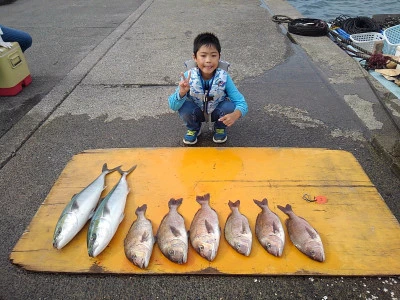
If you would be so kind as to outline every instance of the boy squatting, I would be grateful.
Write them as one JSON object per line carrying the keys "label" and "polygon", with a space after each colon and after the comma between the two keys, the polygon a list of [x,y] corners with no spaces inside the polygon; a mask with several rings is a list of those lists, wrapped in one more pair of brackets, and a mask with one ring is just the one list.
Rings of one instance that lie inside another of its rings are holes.
{"label": "boy squatting", "polygon": [[205,114],[211,114],[211,121],[214,122],[214,128],[213,141],[216,143],[224,143],[227,139],[226,127],[230,127],[241,117],[245,116],[248,110],[247,102],[243,96],[238,90],[229,74],[224,70],[218,67],[221,53],[221,47],[218,39],[213,33],[201,33],[194,39],[193,59],[197,66],[185,72],[180,74],[181,80],[177,89],[168,99],[170,108],[175,111],[178,111],[180,117],[185,123],[187,131],[183,139],[183,143],[192,145],[197,142],[197,138],[201,132],[201,124],[206,121]]}

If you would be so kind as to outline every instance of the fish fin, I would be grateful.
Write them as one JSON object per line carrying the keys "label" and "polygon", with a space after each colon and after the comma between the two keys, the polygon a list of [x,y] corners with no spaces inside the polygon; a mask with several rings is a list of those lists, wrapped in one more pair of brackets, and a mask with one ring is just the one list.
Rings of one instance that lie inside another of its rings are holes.
{"label": "fish fin", "polygon": [[247,227],[245,222],[243,220],[242,222],[242,229],[241,233],[243,234],[247,234],[248,232],[248,227]]}
{"label": "fish fin", "polygon": [[100,197],[98,202],[99,204],[103,202],[102,201],[106,198],[104,197],[100,198],[102,197]]}
{"label": "fish fin", "polygon": [[171,231],[175,237],[177,237],[181,236],[181,234],[179,230],[175,227],[174,226],[170,226]]}
{"label": "fish fin", "polygon": [[179,207],[182,204],[183,198],[176,199],[172,198],[171,198],[168,203],[168,207],[171,208],[173,206]]}
{"label": "fish fin", "polygon": [[267,198],[263,198],[262,203],[261,201],[262,205],[264,205],[268,206],[268,202]]}
{"label": "fish fin", "polygon": [[89,219],[91,219],[93,216],[95,212],[95,210],[92,210],[89,215]]}
{"label": "fish fin", "polygon": [[289,213],[293,212],[292,208],[290,204],[287,204],[286,207],[281,207],[283,206],[277,205],[277,206],[281,211],[288,215],[289,215]]}
{"label": "fish fin", "polygon": [[120,166],[116,168],[121,175],[123,175],[124,171],[122,171],[121,166]]}
{"label": "fish fin", "polygon": [[261,205],[262,205],[261,201],[257,200],[258,199],[253,199],[253,201],[257,206],[262,207]]}
{"label": "fish fin", "polygon": [[234,202],[233,202],[229,200],[228,204],[231,209],[234,208],[238,208],[240,205],[240,200],[238,200]]}
{"label": "fish fin", "polygon": [[137,168],[137,165],[135,165],[132,167],[127,171],[126,170],[127,176],[129,174]]}
{"label": "fish fin", "polygon": [[210,199],[210,194],[209,193],[202,196],[196,196],[196,201],[201,205],[205,203],[209,203]]}
{"label": "fish fin", "polygon": [[103,216],[108,215],[110,214],[110,210],[108,206],[106,205],[105,204],[103,211]]}
{"label": "fish fin", "polygon": [[118,170],[118,168],[122,167],[120,166],[110,169],[108,169],[107,163],[104,163],[103,167],[102,168],[102,172],[106,172],[105,171],[108,173],[114,172],[114,171]]}
{"label": "fish fin", "polygon": [[124,171],[122,170],[120,165],[118,168],[117,166],[116,171],[117,169],[122,176],[125,172],[126,175],[128,175],[133,171],[136,169],[137,165],[134,165],[134,166],[129,169],[130,170]]}
{"label": "fish fin", "polygon": [[[79,205],[77,201],[74,201],[71,206],[71,210],[70,208],[71,211],[76,210],[80,209],[79,208]],[[75,195],[74,196],[75,198]]]}
{"label": "fish fin", "polygon": [[306,227],[305,228],[307,232],[310,236],[313,240],[314,239],[318,237],[317,236],[316,233],[311,230],[310,228]]}
{"label": "fish fin", "polygon": [[268,200],[265,198],[261,201],[254,199],[253,198],[254,203],[258,205],[259,207],[263,209],[263,207],[268,206]]}
{"label": "fish fin", "polygon": [[279,228],[275,222],[275,221],[272,223],[273,231],[275,234],[279,232]]}
{"label": "fish fin", "polygon": [[142,212],[145,213],[147,209],[147,204],[143,204],[143,205],[137,208],[135,212],[136,216],[137,215]]}
{"label": "fish fin", "polygon": [[145,242],[148,241],[148,240],[150,236],[149,232],[148,231],[144,231],[146,232],[143,232],[143,234],[141,238],[141,242]]}
{"label": "fish fin", "polygon": [[122,213],[120,217],[119,223],[121,223],[124,218],[124,214]]}
{"label": "fish fin", "polygon": [[205,221],[205,225],[208,233],[214,233],[214,230],[211,224],[206,220]]}

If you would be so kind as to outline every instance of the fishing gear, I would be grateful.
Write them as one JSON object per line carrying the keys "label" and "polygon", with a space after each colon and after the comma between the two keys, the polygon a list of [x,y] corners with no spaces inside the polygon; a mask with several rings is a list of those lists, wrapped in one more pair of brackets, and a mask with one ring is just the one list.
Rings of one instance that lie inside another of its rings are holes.
{"label": "fishing gear", "polygon": [[328,30],[328,26],[326,22],[320,19],[306,18],[301,18],[293,19],[289,17],[282,15],[272,15],[272,21],[279,24],[284,23],[288,23],[288,31],[294,34],[306,36],[323,36],[327,34]]}
{"label": "fishing gear", "polygon": [[[400,62],[396,60],[389,56],[382,55],[377,53],[375,54],[357,45],[350,40],[343,37],[330,28],[329,30],[329,34],[333,35],[338,43],[343,45],[344,44],[350,45],[354,48],[371,57],[368,58],[364,56],[366,55],[359,56],[363,58],[369,62],[370,59],[372,59],[371,63],[370,63],[366,66],[371,69],[381,68],[385,65],[382,65],[381,61],[384,60],[386,64],[387,61],[391,61],[397,64],[400,64]],[[347,48],[346,46],[346,50],[351,50]]]}
{"label": "fishing gear", "polygon": [[351,18],[345,19],[342,23],[340,27],[345,31],[350,34],[364,33],[371,32],[380,32],[381,28],[379,24],[374,20],[372,18],[360,16],[360,17]]}

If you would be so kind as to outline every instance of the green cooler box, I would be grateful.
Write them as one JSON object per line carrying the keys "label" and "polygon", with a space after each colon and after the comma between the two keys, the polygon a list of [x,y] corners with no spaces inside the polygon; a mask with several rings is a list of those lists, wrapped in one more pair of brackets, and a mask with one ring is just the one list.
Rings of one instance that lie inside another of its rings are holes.
{"label": "green cooler box", "polygon": [[26,86],[30,84],[32,80],[28,67],[26,60],[20,47],[17,42],[13,42],[11,49],[0,46],[0,96],[13,96],[18,94],[22,90],[22,86]]}

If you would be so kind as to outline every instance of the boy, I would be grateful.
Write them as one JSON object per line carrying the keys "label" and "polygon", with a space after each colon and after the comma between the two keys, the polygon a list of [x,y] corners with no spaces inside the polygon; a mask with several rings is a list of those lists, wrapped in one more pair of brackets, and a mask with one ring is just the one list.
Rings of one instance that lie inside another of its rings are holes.
{"label": "boy", "polygon": [[216,143],[223,143],[227,140],[226,127],[232,126],[238,119],[246,114],[248,110],[246,101],[242,94],[239,92],[227,71],[219,68],[219,63],[221,51],[221,47],[218,39],[213,33],[200,33],[194,40],[193,59],[197,66],[181,74],[181,80],[174,94],[169,96],[169,107],[173,110],[179,112],[179,116],[186,123],[187,131],[183,139],[184,144],[194,145],[197,141],[197,138],[200,134],[201,124],[206,121],[206,116],[210,115],[212,123],[214,121],[214,128],[213,141]]}

